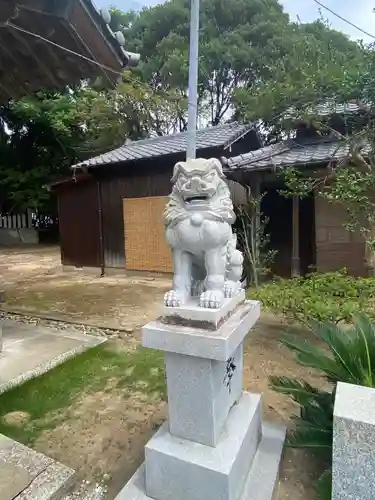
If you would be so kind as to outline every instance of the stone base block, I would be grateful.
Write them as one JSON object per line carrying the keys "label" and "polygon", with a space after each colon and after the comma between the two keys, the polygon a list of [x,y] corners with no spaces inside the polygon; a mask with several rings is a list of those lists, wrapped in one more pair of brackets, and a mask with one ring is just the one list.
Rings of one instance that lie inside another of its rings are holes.
{"label": "stone base block", "polygon": [[333,424],[332,488],[332,500],[375,500],[375,456],[374,452],[375,442],[375,389],[339,382],[337,386],[334,409]]}
{"label": "stone base block", "polygon": [[227,500],[234,500],[238,499],[246,480],[247,475],[261,439],[261,399],[259,395],[245,393],[238,404],[232,409],[218,445],[214,448],[172,436],[169,432],[168,424],[164,424],[145,447],[146,483],[146,490],[148,495],[156,500],[200,500],[204,499]]}
{"label": "stone base block", "polygon": [[262,424],[262,438],[250,471],[247,477],[244,489],[239,500],[276,500],[279,480],[279,471],[282,458],[284,445],[286,434],[286,426],[264,423]]}
{"label": "stone base block", "polygon": [[180,307],[169,307],[165,306],[164,308],[162,317],[166,323],[176,324],[216,330],[230,315],[234,311],[238,308],[239,305],[245,301],[245,290],[241,289],[236,296],[225,300],[220,308],[216,309],[207,309],[199,306],[199,298],[194,298],[189,302],[187,304]]}
{"label": "stone base block", "polygon": [[267,500],[274,500],[277,491],[279,467],[281,459],[286,429],[275,425],[261,424],[261,413],[260,396],[245,393],[230,415],[221,441],[216,448],[209,447],[172,436],[168,433],[168,426],[164,425],[149,442],[145,449],[146,455],[145,462],[119,494],[115,500]]}
{"label": "stone base block", "polygon": [[149,323],[142,328],[142,345],[149,348],[190,356],[222,361],[226,361],[243,341],[260,316],[260,301],[249,300],[244,302],[230,318],[215,331],[204,328],[197,328],[189,326],[166,324],[160,319]]}
{"label": "stone base block", "polygon": [[[286,429],[284,427],[273,425],[267,423],[262,425],[262,437],[250,471],[247,476],[243,490],[235,500],[276,500],[277,496],[279,467],[281,461]],[[127,484],[120,492],[115,500],[155,500],[146,494],[146,477],[145,464],[142,465]],[[202,494],[199,500],[212,500]],[[181,500],[179,497],[173,500]]]}
{"label": "stone base block", "polygon": [[0,500],[56,500],[64,498],[76,479],[76,475],[75,471],[58,462],[19,443],[5,436],[0,434]]}

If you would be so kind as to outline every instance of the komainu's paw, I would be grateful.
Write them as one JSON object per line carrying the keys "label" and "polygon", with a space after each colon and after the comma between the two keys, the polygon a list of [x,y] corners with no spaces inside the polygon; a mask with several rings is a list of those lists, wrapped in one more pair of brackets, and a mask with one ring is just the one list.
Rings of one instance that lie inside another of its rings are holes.
{"label": "komainu's paw", "polygon": [[167,292],[164,297],[164,302],[165,306],[170,307],[179,307],[183,305],[186,301],[187,297],[185,293],[178,291],[172,290],[168,292]]}
{"label": "komainu's paw", "polygon": [[225,282],[224,289],[224,294],[225,298],[231,298],[236,296],[239,292],[241,288],[241,283],[238,281],[231,281],[229,280]]}
{"label": "komainu's paw", "polygon": [[224,294],[223,291],[219,290],[214,290],[212,291],[207,291],[203,292],[200,296],[200,307],[205,308],[213,309],[217,309],[221,307],[224,298]]}

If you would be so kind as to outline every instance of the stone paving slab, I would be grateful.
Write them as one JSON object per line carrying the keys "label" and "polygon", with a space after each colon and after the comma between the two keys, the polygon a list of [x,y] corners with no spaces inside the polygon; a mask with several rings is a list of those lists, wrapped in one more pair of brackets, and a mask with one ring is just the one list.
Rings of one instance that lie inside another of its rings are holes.
{"label": "stone paving slab", "polygon": [[26,471],[20,467],[10,464],[0,459],[0,499],[13,499],[29,485],[31,481],[30,476],[27,471]]}
{"label": "stone paving slab", "polygon": [[0,355],[0,394],[24,382],[48,371],[67,360],[88,349],[96,346],[106,341],[107,338],[81,334],[67,330],[58,331],[36,325],[22,324],[5,319],[2,323],[3,339],[3,349]]}
{"label": "stone paving slab", "polygon": [[55,462],[33,480],[29,487],[28,487],[17,496],[16,496],[14,500],[57,500],[67,493],[68,489],[72,486],[75,476],[75,471],[57,462]]}
{"label": "stone paving slab", "polygon": [[75,471],[54,460],[23,445],[5,436],[0,434],[0,477],[2,481],[0,488],[1,500],[58,500],[65,494],[74,481],[75,475]]}

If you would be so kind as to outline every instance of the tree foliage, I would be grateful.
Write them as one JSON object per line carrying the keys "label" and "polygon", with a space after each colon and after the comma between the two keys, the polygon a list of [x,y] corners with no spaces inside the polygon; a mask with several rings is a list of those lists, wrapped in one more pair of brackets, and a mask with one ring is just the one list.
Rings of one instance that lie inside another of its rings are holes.
{"label": "tree foliage", "polygon": [[53,210],[51,203],[51,196],[45,186],[71,173],[69,167],[75,163],[122,145],[127,138],[134,139],[147,136],[152,127],[152,110],[169,105],[166,101],[148,90],[144,85],[125,74],[124,81],[114,89],[93,88],[85,84],[76,89],[68,89],[60,93],[48,93],[44,92],[24,98],[0,109],[0,181],[2,188],[3,211],[22,210],[27,207],[45,211]]}
{"label": "tree foliage", "polygon": [[[237,93],[238,105],[246,119],[260,120],[268,134],[268,138],[294,138],[297,120],[305,122],[319,136],[337,141],[337,148],[347,152],[339,161],[333,160],[326,169],[317,170],[311,175],[291,167],[284,170],[284,179],[287,189],[284,194],[304,196],[312,191],[329,202],[341,204],[347,214],[346,229],[361,234],[366,244],[366,261],[369,271],[373,274],[375,267],[375,189],[374,125],[375,82],[374,78],[375,62],[374,46],[363,46],[347,40],[339,32],[327,45],[321,21],[302,27],[309,34],[302,45],[295,45],[289,60],[281,60],[275,67],[273,78],[263,83],[251,94],[243,89]],[[354,113],[342,113],[341,118],[337,118],[336,106],[351,102],[357,103],[358,111]],[[322,44],[318,45],[311,38],[311,32],[314,36],[318,29]],[[323,103],[328,110],[323,115],[319,112]]]}
{"label": "tree foliage", "polygon": [[[50,196],[43,186],[69,173],[69,166],[75,162],[116,147],[124,142],[126,138],[135,139],[155,133],[160,135],[185,130],[187,126],[187,92],[190,0],[171,0],[157,6],[125,12],[112,8],[111,28],[124,32],[127,50],[141,53],[141,63],[137,69],[125,73],[122,82],[114,89],[107,88],[99,81],[87,82],[78,88],[66,90],[58,94],[41,93],[12,103],[0,109],[0,145],[1,159],[0,180],[4,197],[9,201],[10,208],[21,208],[27,205],[41,209],[49,204]],[[266,120],[295,94],[297,83],[301,87],[298,95],[303,95],[302,88],[311,87],[311,94],[315,96],[331,87],[342,78],[344,67],[348,68],[347,79],[359,83],[354,63],[364,50],[322,23],[299,25],[291,23],[277,0],[201,0],[199,75],[199,115],[202,124],[216,125],[233,117],[247,120],[258,118]],[[333,62],[337,75],[333,78],[327,67]],[[318,63],[321,76],[316,78]],[[287,88],[288,99],[283,98]]]}
{"label": "tree foliage", "polygon": [[[315,74],[317,68],[315,62],[320,53],[329,67],[334,53],[337,60],[338,68],[342,68],[341,61],[356,57],[361,48],[342,34],[331,29],[322,22],[300,25],[291,22],[277,0],[202,0],[200,20],[199,71],[199,106],[201,120],[215,125],[232,116],[238,116],[247,120],[259,116],[264,119],[266,112],[276,113],[277,87],[279,79],[293,82],[301,67],[303,72],[308,66],[310,73]],[[190,0],[172,0],[163,4],[143,9],[140,13],[131,12],[120,16],[119,10],[114,11],[113,27],[123,29],[129,49],[141,53],[141,64],[139,70],[143,80],[151,84],[153,88],[168,90],[174,89],[184,100],[187,96]],[[186,111],[182,108],[180,113],[170,124],[174,130],[186,129]],[[262,110],[259,106],[262,95],[264,99]],[[321,82],[325,85],[330,82]]]}
{"label": "tree foliage", "polygon": [[359,81],[363,78],[366,62],[367,51],[363,46],[350,40],[343,34],[331,29],[320,19],[310,24],[292,25],[290,36],[285,42],[288,46],[285,56],[278,59],[271,69],[272,76],[266,80],[261,81],[251,92],[247,89],[239,89],[236,94],[236,102],[241,116],[247,120],[260,120],[269,126],[282,125],[282,129],[292,126],[294,122],[287,121],[291,114],[285,112],[292,110],[301,118],[306,117],[305,112],[311,120],[313,112],[310,106],[326,101],[331,98],[340,102],[349,100],[357,97]]}

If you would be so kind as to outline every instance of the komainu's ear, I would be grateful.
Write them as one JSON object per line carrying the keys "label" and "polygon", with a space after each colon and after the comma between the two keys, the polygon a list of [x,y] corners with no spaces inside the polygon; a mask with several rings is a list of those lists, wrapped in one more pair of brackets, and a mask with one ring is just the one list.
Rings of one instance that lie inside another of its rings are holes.
{"label": "komainu's ear", "polygon": [[213,167],[217,172],[220,178],[224,178],[225,176],[223,172],[222,165],[219,159],[215,158],[211,158],[209,161],[212,169]]}
{"label": "komainu's ear", "polygon": [[173,174],[171,180],[172,183],[175,183],[180,172],[181,168],[183,168],[183,166],[185,162],[180,162],[176,163],[173,170]]}

